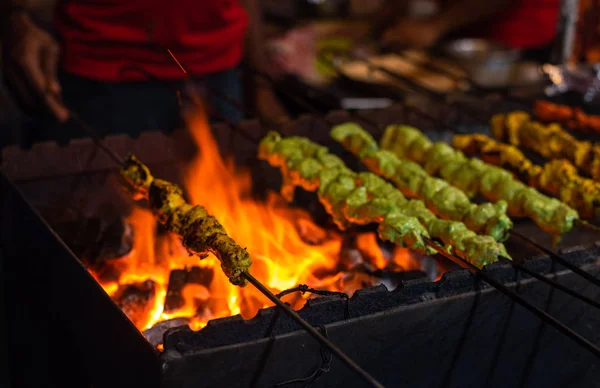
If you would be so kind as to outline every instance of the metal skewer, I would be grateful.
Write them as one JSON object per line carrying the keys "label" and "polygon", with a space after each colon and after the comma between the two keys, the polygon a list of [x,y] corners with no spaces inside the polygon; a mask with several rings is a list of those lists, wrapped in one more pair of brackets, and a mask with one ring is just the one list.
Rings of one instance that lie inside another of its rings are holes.
{"label": "metal skewer", "polygon": [[517,231],[511,230],[510,234],[520,239],[537,250],[548,255],[551,259],[555,261],[579,275],[589,281],[595,285],[600,287],[600,280],[592,275],[566,260],[565,258],[558,254],[536,243],[527,237]]}
{"label": "metal skewer", "polygon": [[517,263],[512,263],[513,267],[525,273],[530,276],[550,285],[555,288],[592,306],[600,309],[600,303],[597,302],[589,298],[584,295],[580,294],[573,290],[553,280],[533,271],[521,264]]}
{"label": "metal skewer", "polygon": [[249,273],[244,273],[243,276],[262,293],[270,299],[274,303],[283,310],[312,336],[318,341],[323,344],[344,363],[353,370],[360,374],[364,381],[375,387],[385,387],[378,382],[351,359],[335,345],[328,340],[316,329],[299,316],[291,307],[283,302],[260,282]]}
{"label": "metal skewer", "polygon": [[583,337],[544,311],[528,302],[522,296],[511,290],[503,284],[488,274],[467,261],[455,255],[449,253],[435,242],[427,237],[422,238],[431,247],[444,256],[460,265],[466,266],[473,271],[489,284],[528,310],[542,320],[550,324],[560,332],[571,339],[576,342],[597,357],[600,358],[600,348]]}
{"label": "metal skewer", "polygon": [[73,111],[69,111],[69,119],[70,119],[76,122],[89,134],[96,145],[100,148],[114,161],[118,164],[122,165],[125,159],[116,152],[106,145],[98,133],[98,132],[93,129],[93,127],[83,120]]}

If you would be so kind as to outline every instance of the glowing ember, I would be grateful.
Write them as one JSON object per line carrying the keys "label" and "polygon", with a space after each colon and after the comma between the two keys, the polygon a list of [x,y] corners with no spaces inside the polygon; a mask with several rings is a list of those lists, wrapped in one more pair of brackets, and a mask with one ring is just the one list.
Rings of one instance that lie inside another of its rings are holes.
{"label": "glowing ember", "polygon": [[[302,284],[333,291],[348,290],[344,285],[343,272],[349,269],[340,264],[341,235],[324,230],[312,222],[308,212],[291,208],[274,192],[263,202],[252,199],[250,193],[252,183],[249,172],[235,169],[232,162],[222,160],[205,118],[201,114],[189,118],[189,127],[199,150],[198,155],[184,170],[185,189],[192,204],[201,204],[220,221],[231,237],[248,249],[253,259],[252,274],[275,292],[277,292]],[[147,298],[149,305],[143,309],[127,306],[129,299],[121,301],[124,312],[134,311],[136,316],[129,316],[140,330],[149,329],[158,322],[181,317],[189,318],[191,329],[201,329],[209,319],[239,314],[247,318],[252,317],[259,309],[270,305],[266,298],[252,287],[239,288],[230,284],[220,268],[218,260],[211,255],[202,261],[188,254],[175,236],[158,232],[156,221],[149,211],[137,207],[127,218],[135,233],[134,247],[128,257],[108,263],[101,273],[93,274],[109,295],[115,299],[135,285],[153,286]],[[186,284],[180,291],[183,302],[174,310],[169,308],[167,313],[164,306],[171,271],[194,267],[214,270],[210,284]],[[374,233],[357,235],[356,247],[375,268],[383,269],[388,263],[378,246]],[[419,264],[407,249],[396,249],[392,260],[404,270],[419,269]],[[302,304],[303,298],[297,295],[290,301],[296,308]]]}

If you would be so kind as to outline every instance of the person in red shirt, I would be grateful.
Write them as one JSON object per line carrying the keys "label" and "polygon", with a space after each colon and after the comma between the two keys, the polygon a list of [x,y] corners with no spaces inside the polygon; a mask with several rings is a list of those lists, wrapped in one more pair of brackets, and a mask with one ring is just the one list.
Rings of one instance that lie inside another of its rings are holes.
{"label": "person in red shirt", "polygon": [[514,48],[527,50],[534,49],[540,49],[551,44],[555,35],[560,7],[560,0],[454,0],[441,3],[441,10],[436,16],[423,20],[410,20],[402,19],[398,20],[389,28],[383,32],[382,41],[388,44],[426,48],[432,46],[445,36],[455,32],[468,29],[469,35],[486,38],[498,43]]}
{"label": "person in red shirt", "polygon": [[[54,35],[37,26],[28,13],[23,0],[0,0],[0,13],[4,59],[4,76],[7,84],[21,105],[36,114],[43,108],[57,120],[57,127],[44,120],[39,139],[67,139],[86,135],[69,118],[72,111],[104,133],[120,132],[135,135],[144,130],[170,130],[180,125],[180,103],[176,91],[189,89],[188,75],[192,80],[191,85],[206,84],[240,101],[244,95],[237,67],[243,59],[259,70],[265,69],[261,17],[257,0],[179,0],[175,2],[154,0],[57,0],[54,17]],[[253,100],[260,113],[273,120],[286,114],[267,84],[257,82]],[[242,119],[242,112],[214,94],[210,100],[215,110],[232,121]],[[188,72],[183,73],[166,49],[171,51]]]}

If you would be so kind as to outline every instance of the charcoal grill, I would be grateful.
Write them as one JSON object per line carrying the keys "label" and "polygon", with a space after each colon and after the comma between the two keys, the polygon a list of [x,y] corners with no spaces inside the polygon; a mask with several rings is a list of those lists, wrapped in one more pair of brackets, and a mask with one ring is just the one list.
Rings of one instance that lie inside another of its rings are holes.
{"label": "charcoal grill", "polygon": [[[238,316],[210,321],[207,327],[195,333],[184,325],[165,332],[163,353],[154,349],[105,293],[35,209],[67,196],[82,204],[84,198],[108,198],[125,212],[128,203],[110,183],[114,165],[88,138],[60,147],[52,143],[36,144],[29,151],[13,147],[2,150],[2,258],[13,377],[24,387],[77,385],[88,386],[198,387],[202,386],[261,387],[307,377],[320,368],[325,371],[313,386],[362,386],[354,373],[335,359],[329,361],[320,348],[297,324],[274,308],[262,309],[254,319],[244,320]],[[394,291],[379,287],[360,290],[348,300],[333,296],[311,299],[299,314],[312,324],[317,326],[348,355],[387,386],[579,386],[596,386],[600,380],[599,360],[463,269],[446,273],[438,283],[422,278],[406,281]],[[600,345],[600,336],[595,329],[600,319],[599,311],[515,270],[509,265],[499,263],[485,267],[485,271],[559,319],[594,343]],[[177,167],[195,152],[184,132],[176,132],[169,136],[153,132],[136,139],[120,136],[106,138],[106,143],[121,154],[132,151],[160,176],[178,183]],[[228,125],[213,126],[221,150],[235,155],[238,163],[251,166],[263,189],[279,189],[279,174],[255,159],[256,145]],[[535,272],[554,275],[555,280],[597,301],[600,291],[524,243],[510,240],[507,246],[513,257]],[[600,238],[589,231],[578,230],[565,237],[559,249],[565,258],[596,276],[599,272]],[[434,131],[433,123],[400,106],[362,114],[379,126],[401,122]],[[345,155],[328,140],[328,125],[320,118],[305,115],[280,130],[285,133],[307,136]],[[528,221],[516,222],[516,229],[548,248],[551,240]],[[244,131],[259,138],[266,131],[257,121],[243,122]],[[345,111],[328,113],[327,121],[341,123],[357,118]],[[361,168],[357,161],[348,157],[350,167]],[[442,115],[444,107],[428,107]]]}

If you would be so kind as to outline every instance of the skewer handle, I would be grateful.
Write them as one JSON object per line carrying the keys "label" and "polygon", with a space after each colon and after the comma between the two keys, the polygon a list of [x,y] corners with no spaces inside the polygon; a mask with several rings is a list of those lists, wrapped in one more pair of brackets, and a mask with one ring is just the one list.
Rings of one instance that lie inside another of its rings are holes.
{"label": "skewer handle", "polygon": [[360,375],[364,381],[374,387],[383,388],[384,386],[351,359],[341,350],[301,317],[287,304],[282,301],[259,281],[249,273],[246,272],[242,274],[247,280],[270,300],[285,312],[314,338],[323,345],[325,346],[345,364]]}
{"label": "skewer handle", "polygon": [[548,255],[553,260],[557,262],[563,266],[569,269],[573,272],[579,275],[593,284],[600,287],[600,279],[596,278],[596,277],[577,266],[573,264],[568,261],[563,257],[544,247],[536,243],[532,240],[524,235],[514,230],[509,231],[512,235],[520,239],[537,250]]}
{"label": "skewer handle", "polygon": [[543,275],[529,269],[523,265],[516,263],[512,263],[513,267],[521,271],[538,280],[550,285],[551,286],[594,307],[600,309],[600,303],[597,302],[589,298],[584,295],[580,294],[573,290]]}
{"label": "skewer handle", "polygon": [[486,282],[499,291],[531,312],[544,322],[549,324],[560,332],[580,345],[600,359],[600,348],[593,343],[589,341],[546,312],[535,306],[529,302],[517,293],[511,290],[499,281],[467,261],[455,255],[450,254],[432,240],[428,238],[423,238],[428,244],[441,254],[460,265],[465,266],[474,272]]}

